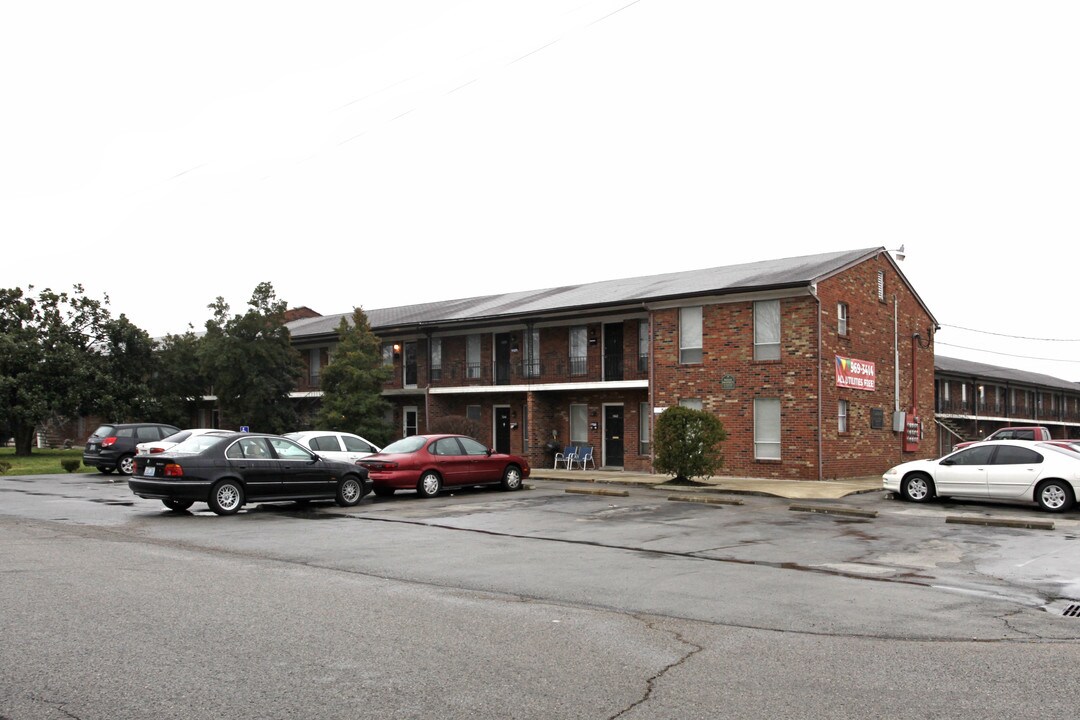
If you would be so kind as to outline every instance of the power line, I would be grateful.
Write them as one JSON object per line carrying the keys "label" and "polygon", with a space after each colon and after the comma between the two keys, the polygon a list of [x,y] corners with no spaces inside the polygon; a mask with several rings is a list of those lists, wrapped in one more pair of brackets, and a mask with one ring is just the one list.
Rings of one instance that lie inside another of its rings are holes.
{"label": "power line", "polygon": [[1051,358],[1031,356],[1007,353],[964,346],[943,342],[935,338],[934,345],[940,345],[949,347],[993,354],[1016,358],[1032,360],[1069,363],[1080,363],[1080,359],[1073,359]]}
{"label": "power line", "polygon": [[1020,336],[975,329],[952,325],[942,324],[941,328],[949,328],[1008,338],[1033,341],[1060,342],[1080,342],[1080,339],[1047,338],[1043,338]]}

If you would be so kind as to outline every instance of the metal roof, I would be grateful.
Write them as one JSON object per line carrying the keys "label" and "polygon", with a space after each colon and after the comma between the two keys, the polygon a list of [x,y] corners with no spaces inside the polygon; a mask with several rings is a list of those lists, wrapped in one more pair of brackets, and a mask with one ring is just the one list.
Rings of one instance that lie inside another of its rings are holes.
{"label": "metal roof", "polygon": [[[547,314],[590,308],[599,308],[678,298],[793,287],[808,286],[848,267],[884,251],[884,247],[876,247],[763,261],[727,266],[581,284],[380,309],[364,310],[374,330],[412,326],[467,323],[519,316]],[[334,333],[343,318],[351,320],[352,312],[288,322],[287,326],[294,338]]]}
{"label": "metal roof", "polygon": [[942,373],[972,378],[980,378],[1018,384],[1035,385],[1066,390],[1073,392],[1080,391],[1080,383],[1068,381],[1044,374],[1031,372],[942,356],[935,353],[935,373]]}

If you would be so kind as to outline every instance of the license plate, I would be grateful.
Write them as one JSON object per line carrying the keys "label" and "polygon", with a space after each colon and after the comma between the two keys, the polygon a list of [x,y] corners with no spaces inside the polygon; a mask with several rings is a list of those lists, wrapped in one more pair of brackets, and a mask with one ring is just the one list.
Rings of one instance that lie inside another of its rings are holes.
{"label": "license plate", "polygon": [[144,470],[144,476],[154,476],[155,472],[155,467],[151,466],[147,466]]}
{"label": "license plate", "polygon": [[96,452],[98,448],[99,447],[95,444],[90,444],[87,449],[91,452]]}

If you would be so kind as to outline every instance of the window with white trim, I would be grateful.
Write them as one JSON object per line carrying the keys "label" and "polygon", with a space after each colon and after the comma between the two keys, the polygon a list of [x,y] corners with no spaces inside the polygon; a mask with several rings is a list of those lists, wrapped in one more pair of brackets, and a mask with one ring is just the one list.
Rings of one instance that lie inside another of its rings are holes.
{"label": "window with white trim", "polygon": [[685,398],[679,400],[679,406],[699,411],[703,409],[703,403],[701,399],[697,398]]}
{"label": "window with white trim", "polygon": [[442,345],[441,338],[431,338],[430,345],[430,352],[431,360],[430,375],[432,380],[440,380],[442,376]]}
{"label": "window with white trim", "polygon": [[588,406],[585,404],[571,404],[570,409],[570,443],[587,444],[588,440]]}
{"label": "window with white trim", "polygon": [[649,403],[639,403],[639,454],[644,455],[648,455],[650,451],[651,421],[651,409]]}
{"label": "window with white trim", "polygon": [[571,375],[584,375],[587,371],[587,328],[584,326],[574,326],[570,328],[569,345],[569,360]]}
{"label": "window with white trim", "polygon": [[525,377],[540,377],[540,352],[539,329],[526,330],[523,335],[526,347],[525,352],[526,357],[523,372]]}
{"label": "window with white trim", "polygon": [[755,459],[777,460],[781,459],[781,445],[780,400],[776,398],[755,398],[754,403],[754,437]]}
{"label": "window with white trim", "polygon": [[702,362],[702,345],[703,337],[702,306],[680,308],[680,326],[679,331],[680,353],[680,364],[698,364]]}
{"label": "window with white trim", "polygon": [[313,348],[308,350],[308,359],[309,383],[314,386],[318,386],[321,372],[321,348]]}
{"label": "window with white trim", "polygon": [[848,335],[848,313],[849,311],[848,304],[843,302],[837,302],[838,334],[844,336]]}
{"label": "window with white trim", "polygon": [[848,424],[849,400],[838,400],[838,430],[840,433],[844,433],[848,432]]}
{"label": "window with white trim", "polygon": [[780,300],[755,301],[753,307],[754,329],[754,360],[778,360],[780,356],[780,336],[781,332],[780,307]]}
{"label": "window with white trim", "polygon": [[481,377],[481,336],[478,334],[472,334],[467,336],[466,351],[466,377],[472,379],[476,379]]}
{"label": "window with white trim", "polygon": [[638,327],[638,368],[639,372],[647,372],[649,367],[650,344],[649,331],[649,320],[640,320]]}

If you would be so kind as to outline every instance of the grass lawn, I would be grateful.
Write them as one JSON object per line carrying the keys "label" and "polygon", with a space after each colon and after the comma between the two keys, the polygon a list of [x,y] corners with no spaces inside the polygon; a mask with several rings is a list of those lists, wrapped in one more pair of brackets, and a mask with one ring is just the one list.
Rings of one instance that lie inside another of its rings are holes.
{"label": "grass lawn", "polygon": [[80,467],[76,472],[97,472],[96,468],[85,467],[81,463],[83,449],[80,447],[67,450],[61,449],[33,449],[30,457],[16,457],[14,447],[0,448],[0,468],[6,463],[12,465],[7,471],[0,474],[13,475],[27,475],[63,473],[68,472],[61,466],[61,460],[71,459],[78,460]]}

